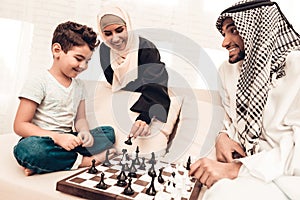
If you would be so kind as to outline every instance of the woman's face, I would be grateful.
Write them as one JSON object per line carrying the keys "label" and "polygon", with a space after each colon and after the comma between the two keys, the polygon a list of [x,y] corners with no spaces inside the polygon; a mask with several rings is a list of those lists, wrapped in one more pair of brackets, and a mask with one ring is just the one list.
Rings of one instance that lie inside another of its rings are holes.
{"label": "woman's face", "polygon": [[103,30],[102,29],[103,38],[108,45],[115,50],[120,51],[124,50],[126,46],[128,39],[128,34],[126,26],[117,24],[114,24],[106,26]]}

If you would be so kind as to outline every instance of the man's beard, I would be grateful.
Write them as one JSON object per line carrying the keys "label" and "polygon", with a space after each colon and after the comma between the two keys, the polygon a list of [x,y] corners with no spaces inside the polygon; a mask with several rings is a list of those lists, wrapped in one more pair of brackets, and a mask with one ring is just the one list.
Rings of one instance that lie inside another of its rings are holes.
{"label": "man's beard", "polygon": [[244,59],[245,57],[245,51],[241,51],[238,53],[238,57],[234,60],[231,61],[229,58],[229,63],[233,64],[238,62]]}

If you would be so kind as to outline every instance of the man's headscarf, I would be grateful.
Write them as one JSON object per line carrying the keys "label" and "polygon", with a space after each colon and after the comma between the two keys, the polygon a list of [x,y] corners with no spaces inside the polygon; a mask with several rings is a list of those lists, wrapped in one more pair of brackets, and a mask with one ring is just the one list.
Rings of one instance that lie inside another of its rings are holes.
{"label": "man's headscarf", "polygon": [[251,155],[258,152],[258,140],[262,131],[262,121],[264,108],[267,100],[269,90],[274,79],[279,79],[285,75],[285,63],[287,55],[293,50],[299,49],[300,45],[300,38],[298,33],[296,33],[281,11],[277,3],[266,0],[244,0],[223,11],[219,17],[216,24],[218,29],[222,34],[222,23],[226,18],[231,17],[238,31],[244,42],[245,50],[245,57],[243,62],[240,76],[238,81],[236,97],[237,129],[240,141],[247,155]]}

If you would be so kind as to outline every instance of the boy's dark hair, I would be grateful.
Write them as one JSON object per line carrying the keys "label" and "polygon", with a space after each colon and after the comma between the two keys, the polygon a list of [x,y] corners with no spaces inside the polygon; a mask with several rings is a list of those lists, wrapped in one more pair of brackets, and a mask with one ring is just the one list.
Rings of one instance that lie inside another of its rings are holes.
{"label": "boy's dark hair", "polygon": [[57,26],[53,34],[52,45],[55,43],[59,43],[62,49],[66,54],[72,47],[77,46],[82,46],[86,44],[88,45],[90,50],[93,51],[99,44],[99,40],[97,40],[97,35],[93,30],[92,28],[74,22],[68,21],[69,22],[62,23]]}

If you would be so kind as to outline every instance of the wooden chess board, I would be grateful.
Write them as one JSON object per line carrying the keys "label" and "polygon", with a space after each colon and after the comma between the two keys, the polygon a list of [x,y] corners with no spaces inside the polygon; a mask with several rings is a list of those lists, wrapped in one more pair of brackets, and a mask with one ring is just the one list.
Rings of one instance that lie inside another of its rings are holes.
{"label": "wooden chess board", "polygon": [[[146,193],[147,188],[150,186],[151,178],[148,174],[148,169],[152,166],[148,162],[148,160],[145,161],[146,166],[146,170],[138,170],[136,173],[138,178],[132,178],[131,188],[135,191],[133,195],[125,195],[123,191],[126,186],[120,187],[116,185],[118,176],[122,167],[119,165],[122,155],[120,155],[110,160],[112,165],[109,167],[105,167],[101,165],[96,166],[98,172],[95,174],[88,173],[89,167],[71,176],[57,182],[56,190],[69,194],[84,198],[91,199],[135,199],[150,200],[157,199],[170,200],[174,199],[175,192],[166,192],[168,191],[167,187],[169,180],[174,179],[171,174],[176,171],[175,180],[179,180],[178,178],[186,173],[184,168],[164,163],[158,162],[154,165],[157,176],[158,176],[160,168],[163,168],[162,176],[165,181],[163,184],[159,183],[156,178],[154,184],[157,192],[155,196],[151,196]],[[193,178],[189,178],[191,184],[185,188],[184,192],[179,193],[182,200],[192,200],[197,199],[202,186],[200,182]],[[99,183],[102,171],[105,174],[104,181],[109,187],[105,190],[94,187]]]}

